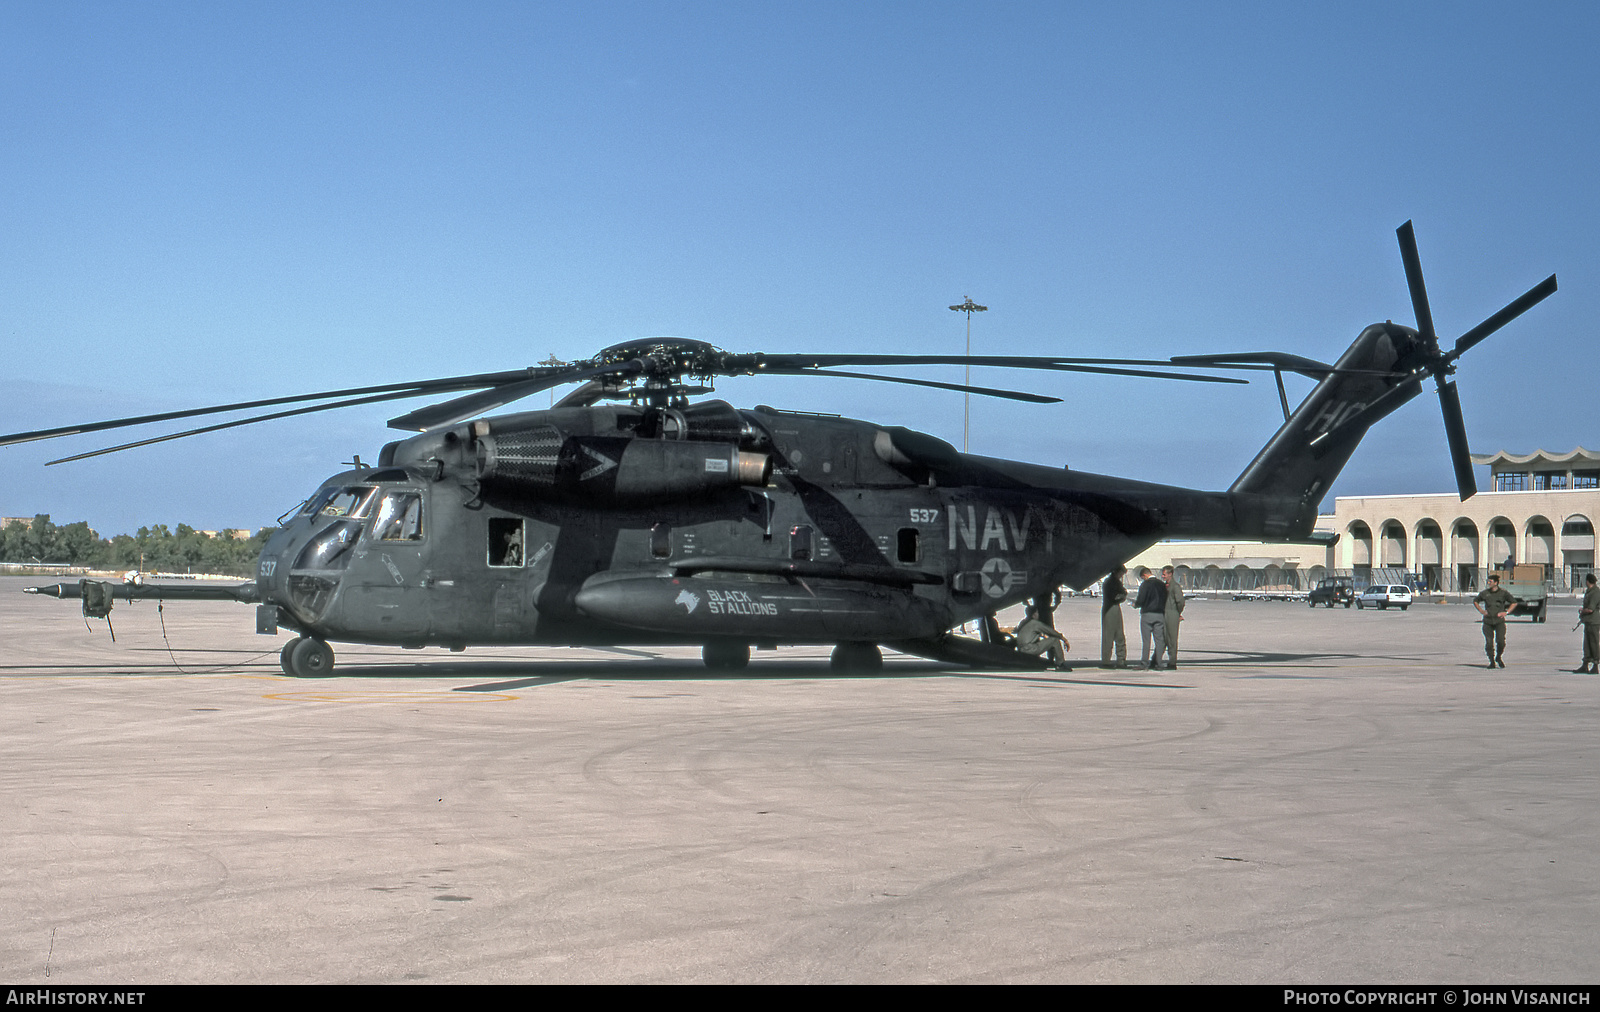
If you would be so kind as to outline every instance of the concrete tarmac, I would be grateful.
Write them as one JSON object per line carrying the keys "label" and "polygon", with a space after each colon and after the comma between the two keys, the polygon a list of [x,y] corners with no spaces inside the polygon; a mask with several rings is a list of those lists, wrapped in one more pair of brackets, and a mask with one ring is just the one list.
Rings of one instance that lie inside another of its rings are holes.
{"label": "concrete tarmac", "polygon": [[[1418,604],[1405,613],[1190,600],[1177,672],[974,673],[890,654],[881,676],[832,676],[824,648],[761,652],[739,676],[712,676],[684,649],[407,651],[339,645],[336,677],[308,682],[281,675],[275,638],[253,634],[253,609],[224,603],[118,604],[115,643],[71,603],[17,593],[29,579],[0,577],[0,979],[21,983],[304,982],[933,982],[1592,983],[1600,978],[1599,677],[1570,674],[1581,648],[1574,606],[1553,608],[1548,624],[1512,623],[1506,670],[1486,670],[1475,612],[1466,606]],[[1098,600],[1069,599],[1058,614],[1076,663],[1098,658]]]}

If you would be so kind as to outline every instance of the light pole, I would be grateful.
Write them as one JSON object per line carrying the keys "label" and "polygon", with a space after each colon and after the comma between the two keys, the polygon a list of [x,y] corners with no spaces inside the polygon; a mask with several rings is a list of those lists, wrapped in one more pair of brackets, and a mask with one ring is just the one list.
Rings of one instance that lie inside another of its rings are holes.
{"label": "light pole", "polygon": [[[547,359],[537,363],[542,366],[551,367],[563,366],[567,364],[556,357],[552,351]],[[553,409],[553,386],[550,391],[550,405]]]}
{"label": "light pole", "polygon": [[[963,304],[949,306],[952,311],[964,312],[967,316],[966,357],[970,360],[971,355],[971,317],[973,313],[987,311],[988,307],[975,304],[969,296],[965,296]],[[970,392],[965,392],[964,397],[963,426],[963,453],[968,452],[970,416]],[[964,370],[964,385],[970,386],[970,361],[969,361]]]}

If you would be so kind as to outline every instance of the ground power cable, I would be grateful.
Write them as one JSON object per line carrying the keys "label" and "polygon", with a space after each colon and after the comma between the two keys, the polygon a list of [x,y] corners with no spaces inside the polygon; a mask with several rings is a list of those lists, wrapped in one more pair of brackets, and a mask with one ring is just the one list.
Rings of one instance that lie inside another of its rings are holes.
{"label": "ground power cable", "polygon": [[186,674],[201,674],[218,673],[236,669],[242,670],[245,666],[273,655],[276,651],[270,650],[247,659],[209,668],[190,670],[183,667],[177,660],[166,630],[164,619],[164,601],[157,597],[157,608],[164,642],[172,664],[180,672]]}

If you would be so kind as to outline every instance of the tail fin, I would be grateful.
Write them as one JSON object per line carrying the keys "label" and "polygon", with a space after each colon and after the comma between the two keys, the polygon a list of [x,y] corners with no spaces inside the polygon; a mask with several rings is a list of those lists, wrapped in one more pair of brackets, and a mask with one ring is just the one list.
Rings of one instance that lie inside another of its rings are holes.
{"label": "tail fin", "polygon": [[[1266,497],[1267,513],[1281,517],[1288,506],[1295,514],[1289,526],[1309,532],[1317,506],[1369,427],[1420,393],[1422,379],[1432,377],[1437,387],[1461,499],[1468,499],[1477,492],[1456,384],[1446,380],[1463,354],[1557,290],[1556,278],[1553,274],[1458,338],[1449,352],[1441,348],[1435,330],[1412,225],[1408,220],[1396,230],[1417,325],[1416,330],[1388,322],[1367,327],[1295,412],[1288,415],[1284,425],[1231,487],[1237,507],[1252,496]],[[1285,357],[1259,353],[1239,358],[1317,375]]]}
{"label": "tail fin", "polygon": [[1230,487],[1230,493],[1298,500],[1302,509],[1313,512],[1353,453],[1369,427],[1423,390],[1415,368],[1430,352],[1415,330],[1392,324],[1376,324],[1365,329]]}
{"label": "tail fin", "polygon": [[[1270,541],[1319,540],[1312,536],[1319,504],[1369,428],[1421,392],[1423,379],[1435,380],[1461,499],[1468,499],[1477,492],[1456,383],[1449,380],[1461,355],[1556,291],[1556,278],[1553,274],[1462,335],[1447,352],[1438,343],[1411,221],[1396,230],[1417,325],[1415,329],[1387,322],[1366,327],[1334,366],[1279,352],[1175,357],[1174,364],[1217,368],[1270,369],[1277,374],[1286,421],[1229,489],[1231,516],[1217,528],[1230,534]],[[1280,374],[1286,370],[1318,378],[1318,384],[1293,413],[1289,412]]]}

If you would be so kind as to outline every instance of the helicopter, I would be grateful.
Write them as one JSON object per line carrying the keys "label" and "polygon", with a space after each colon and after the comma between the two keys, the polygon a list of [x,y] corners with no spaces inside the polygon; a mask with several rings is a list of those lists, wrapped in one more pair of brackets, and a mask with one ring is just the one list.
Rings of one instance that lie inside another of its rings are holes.
{"label": "helicopter", "polygon": [[[384,445],[376,461],[335,473],[281,523],[261,552],[255,580],[224,588],[66,583],[27,591],[83,600],[85,613],[106,617],[114,597],[216,597],[256,604],[258,633],[295,632],[280,654],[284,672],[301,678],[329,675],[335,667],[334,642],[463,649],[486,645],[699,645],[708,668],[745,668],[752,650],[799,644],[831,645],[833,669],[874,671],[882,665],[881,648],[961,664],[1027,668],[1047,665],[991,634],[975,639],[956,632],[972,621],[992,631],[997,610],[1028,601],[1049,622],[1059,587],[1084,588],[1159,540],[1216,538],[1333,543],[1313,530],[1321,500],[1370,427],[1435,382],[1461,499],[1476,492],[1454,372],[1462,354],[1557,290],[1554,274],[1442,349],[1435,331],[1410,221],[1396,230],[1417,326],[1368,325],[1333,364],[1273,351],[1160,359],[732,353],[686,338],[650,338],[612,346],[580,362],[267,399],[11,434],[0,445],[248,409],[320,402],[90,451],[51,464],[291,415],[403,398],[469,392],[395,417],[390,427],[417,433]],[[1285,421],[1226,491],[1193,490],[961,452],[932,434],[863,420],[701,399],[723,375],[794,375],[864,378],[1045,404],[1061,398],[1019,391],[847,370],[946,364],[1228,383],[1247,382],[1232,373],[1273,372]],[[573,382],[580,385],[546,410],[485,415],[531,394]],[[1316,382],[1292,411],[1282,377],[1288,371]]]}

